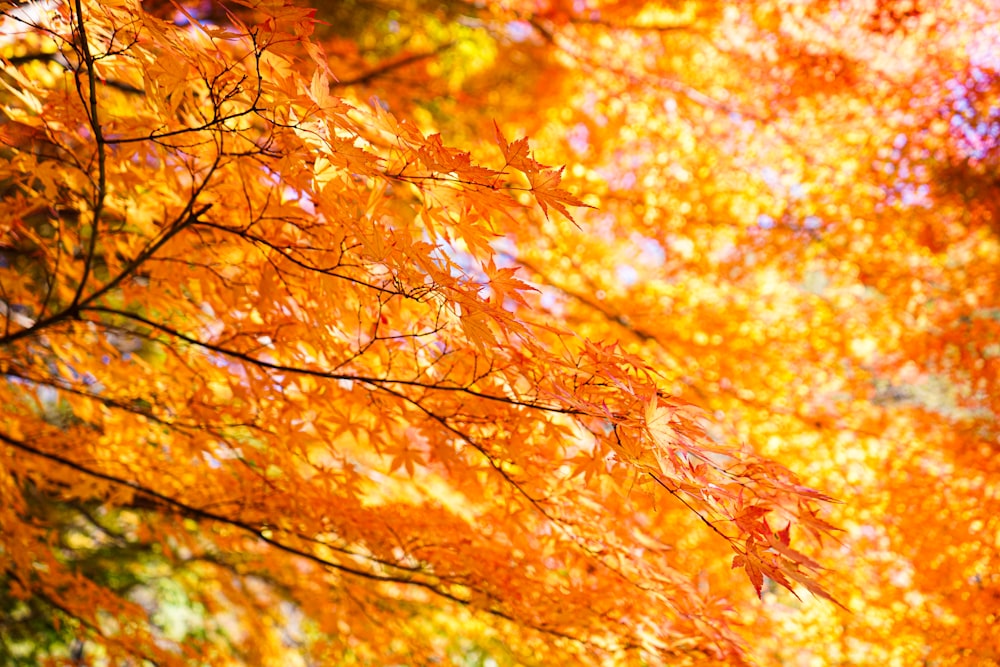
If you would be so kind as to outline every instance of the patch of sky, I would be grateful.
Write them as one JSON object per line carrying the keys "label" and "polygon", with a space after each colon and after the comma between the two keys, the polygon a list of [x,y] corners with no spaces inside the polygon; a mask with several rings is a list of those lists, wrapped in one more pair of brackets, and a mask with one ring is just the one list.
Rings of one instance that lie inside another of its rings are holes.
{"label": "patch of sky", "polygon": [[43,405],[55,405],[59,398],[59,393],[57,388],[53,386],[42,384],[37,384],[35,387],[36,396]]}
{"label": "patch of sky", "polygon": [[200,27],[212,27],[214,24],[203,19],[211,7],[210,3],[202,3],[193,4],[188,3],[183,11],[179,10],[175,11],[173,17],[173,21],[176,26],[186,26],[191,25],[192,18]]}
{"label": "patch of sky", "polygon": [[655,268],[663,265],[666,259],[666,253],[660,242],[655,239],[634,232],[629,239],[636,252],[631,255],[636,258],[634,263],[627,263],[619,264],[615,269],[615,275],[618,282],[622,287],[629,287],[639,282],[640,274],[637,265],[646,267]]}
{"label": "patch of sky", "polygon": [[610,243],[616,240],[617,236],[617,220],[614,215],[606,212],[601,212],[590,217],[590,230],[593,236],[600,238]]}
{"label": "patch of sky", "polygon": [[210,468],[217,469],[222,467],[222,463],[211,454],[205,451],[201,451],[202,456]]}
{"label": "patch of sky", "polygon": [[630,287],[638,281],[639,275],[638,271],[632,265],[619,265],[615,271],[616,278],[619,284],[624,287]]}
{"label": "patch of sky", "polygon": [[316,214],[315,205],[311,198],[301,191],[290,186],[286,186],[283,192],[283,198],[287,201],[296,201],[303,212],[311,216]]}
{"label": "patch of sky", "polygon": [[496,254],[495,262],[498,267],[505,268],[517,266],[516,254],[517,248],[516,241],[512,235],[506,235],[492,242],[492,246]]}
{"label": "patch of sky", "polygon": [[930,187],[926,184],[921,184],[916,187],[904,190],[901,194],[902,203],[907,206],[930,206]]}
{"label": "patch of sky", "polygon": [[955,78],[946,83],[950,98],[946,103],[946,113],[950,112],[949,123],[960,139],[966,156],[972,159],[982,159],[1000,143],[1000,110],[994,106],[984,113],[976,108],[975,102],[993,86],[997,75],[992,66],[988,64],[982,66],[974,64],[966,73],[968,79],[962,80]]}
{"label": "patch of sky", "polygon": [[506,31],[508,38],[517,43],[524,42],[533,36],[534,30],[528,21],[519,21],[511,21],[506,24]]}
{"label": "patch of sky", "polygon": [[661,243],[656,239],[638,234],[633,234],[631,240],[640,248],[640,258],[645,262],[654,265],[662,265],[666,259],[666,253]]}
{"label": "patch of sky", "polygon": [[621,151],[617,151],[610,163],[610,166],[599,169],[597,174],[613,189],[630,190],[637,182],[637,171],[643,168],[643,159],[638,156],[627,156]]}
{"label": "patch of sky", "polygon": [[474,256],[454,243],[443,239],[438,239],[435,252],[443,255],[445,259],[449,261],[448,266],[450,275],[457,279],[466,278],[465,282],[475,282],[484,283],[488,281],[488,277]]}
{"label": "patch of sky", "polygon": [[567,140],[571,148],[579,155],[585,154],[589,149],[589,131],[586,125],[582,123],[578,123],[570,129],[567,136]]}
{"label": "patch of sky", "polygon": [[550,286],[542,285],[537,287],[541,293],[539,299],[541,306],[558,318],[564,314],[565,309],[564,298],[560,291]]}

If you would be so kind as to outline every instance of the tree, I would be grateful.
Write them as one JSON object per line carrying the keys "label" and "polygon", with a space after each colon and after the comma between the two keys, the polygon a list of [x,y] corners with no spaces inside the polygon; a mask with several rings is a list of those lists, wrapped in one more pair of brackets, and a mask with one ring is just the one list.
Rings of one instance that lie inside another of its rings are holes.
{"label": "tree", "polygon": [[259,3],[214,25],[189,8],[164,21],[132,4],[82,2],[8,7],[4,139],[3,390],[5,597],[15,610],[5,628],[7,658],[83,651],[113,661],[138,658],[158,664],[268,662],[297,646],[311,659],[418,663],[437,655],[465,655],[455,618],[479,647],[502,637],[511,656],[740,659],[740,643],[727,624],[725,603],[696,580],[667,535],[697,518],[760,590],[764,576],[824,593],[808,574],[819,566],[790,546],[789,521],[817,534],[826,529],[812,503],[824,496],[801,486],[790,472],[705,429],[705,416],[668,392],[657,370],[613,343],[588,339],[531,312],[529,286],[498,261],[495,243],[503,234],[572,223],[571,210],[583,203],[561,185],[562,171],[536,162],[525,139],[512,140],[496,125],[491,161],[476,160],[376,103],[368,108],[332,93],[330,65],[310,37],[313,12],[281,3]]}
{"label": "tree", "polygon": [[[142,659],[159,664],[427,662],[729,664],[997,663],[995,607],[996,232],[993,190],[996,12],[989,2],[552,3],[329,3],[318,12],[275,1],[235,5],[89,2],[5,8],[0,288],[3,419],[0,596],[11,617],[0,622],[5,660]],[[815,581],[825,557],[840,609]]]}
{"label": "tree", "polygon": [[828,554],[837,573],[834,592],[850,611],[768,594],[764,608],[740,607],[757,661],[775,664],[997,664],[1000,642],[993,612],[997,595],[994,491],[996,487],[996,226],[995,222],[996,68],[988,54],[996,43],[996,9],[987,3],[776,3],[689,3],[686,13],[621,7],[612,12],[525,15],[540,40],[554,45],[565,67],[580,70],[573,96],[534,134],[542,145],[564,147],[552,160],[577,160],[601,232],[579,241],[574,232],[552,236],[549,244],[519,243],[518,260],[534,270],[528,276],[556,291],[561,316],[579,330],[622,340],[628,350],[670,371],[673,392],[700,403],[763,452],[788,464],[809,484],[843,500],[826,518],[845,530]]}

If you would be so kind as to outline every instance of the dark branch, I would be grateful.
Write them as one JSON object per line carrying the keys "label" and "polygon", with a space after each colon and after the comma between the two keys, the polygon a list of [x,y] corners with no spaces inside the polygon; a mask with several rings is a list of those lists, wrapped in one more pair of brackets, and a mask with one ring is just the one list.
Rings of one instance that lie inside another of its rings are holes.
{"label": "dark branch", "polygon": [[455,42],[448,42],[431,51],[413,54],[399,59],[386,62],[367,72],[352,78],[331,83],[331,89],[359,85],[365,85],[393,71],[421,61],[432,58],[453,46]]}
{"label": "dark branch", "polygon": [[83,12],[82,0],[75,0],[77,31],[83,67],[87,78],[88,92],[85,96],[79,84],[79,70],[77,74],[77,90],[86,105],[89,124],[94,138],[98,169],[96,191],[94,195],[91,228],[91,234],[84,261],[83,273],[72,300],[70,308],[77,306],[81,301],[92,267],[97,246],[98,227],[103,211],[107,194],[107,147],[100,120],[97,97],[97,83],[94,68],[95,59],[90,50]]}
{"label": "dark branch", "polygon": [[[132,481],[90,468],[58,454],[47,452],[0,432],[0,440],[21,451],[69,468],[84,475],[128,488],[166,509],[191,518],[225,524],[238,529],[285,553],[308,560],[322,567],[370,581],[395,583],[420,587],[440,597],[463,606],[471,606],[472,600],[451,592],[437,584],[408,577],[385,574],[354,568],[322,557],[316,554],[283,542],[272,536],[267,536],[261,527],[193,506]],[[517,619],[508,613],[495,608],[481,609],[492,615],[542,633],[586,645],[587,641],[572,635]]]}
{"label": "dark branch", "polygon": [[578,409],[519,400],[512,398],[479,392],[467,386],[455,385],[444,385],[397,378],[382,378],[361,376],[290,366],[268,362],[238,351],[197,339],[161,323],[149,319],[141,315],[101,306],[91,305],[83,305],[78,309],[80,313],[87,312],[102,313],[132,320],[153,328],[192,345],[269,370],[333,380],[345,380],[370,384],[383,389],[392,385],[410,386],[435,391],[459,392],[478,398],[546,412],[573,415],[581,415],[586,414]]}

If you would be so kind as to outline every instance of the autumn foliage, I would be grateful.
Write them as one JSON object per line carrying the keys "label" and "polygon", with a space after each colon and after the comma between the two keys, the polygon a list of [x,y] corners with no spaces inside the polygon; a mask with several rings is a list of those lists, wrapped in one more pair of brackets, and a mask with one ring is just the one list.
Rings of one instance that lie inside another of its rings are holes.
{"label": "autumn foliage", "polygon": [[1000,341],[1000,137],[999,12],[991,1],[610,2],[330,2],[311,8],[279,0],[0,3],[0,579],[0,664],[540,664],[999,665]]}

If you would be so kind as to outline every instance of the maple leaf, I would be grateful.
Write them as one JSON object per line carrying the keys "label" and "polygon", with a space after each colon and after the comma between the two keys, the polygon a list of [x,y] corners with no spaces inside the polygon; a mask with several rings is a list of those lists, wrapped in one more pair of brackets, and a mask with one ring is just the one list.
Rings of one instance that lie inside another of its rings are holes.
{"label": "maple leaf", "polygon": [[496,339],[489,325],[489,319],[486,313],[482,309],[470,310],[464,308],[460,317],[460,323],[463,331],[470,341],[480,350],[484,350],[496,344]]}
{"label": "maple leaf", "polygon": [[499,147],[504,158],[506,166],[511,166],[527,173],[531,173],[544,168],[529,157],[529,152],[528,137],[523,137],[512,142],[508,142],[500,129],[498,124],[494,121],[495,136],[496,142]]}
{"label": "maple leaf", "polygon": [[514,277],[520,267],[502,268],[498,269],[495,264],[494,258],[491,256],[484,270],[489,279],[489,286],[494,295],[493,299],[497,304],[502,306],[506,299],[510,298],[522,305],[528,306],[520,291],[538,291],[536,288]]}
{"label": "maple leaf", "polygon": [[566,206],[592,208],[567,191],[559,187],[562,178],[563,168],[551,169],[547,168],[534,171],[526,172],[531,187],[531,191],[547,218],[549,209],[551,207],[575,224],[575,221]]}
{"label": "maple leaf", "polygon": [[733,558],[732,565],[732,569],[742,568],[744,569],[758,597],[762,598],[762,590],[764,579],[762,570],[758,567],[745,555],[738,554]]}
{"label": "maple leaf", "polygon": [[527,178],[531,192],[547,217],[550,206],[571,221],[575,223],[566,206],[592,208],[567,191],[559,187],[561,183],[564,168],[553,169],[537,162],[529,157],[528,138],[522,138],[509,143],[494,120],[495,135],[497,144],[500,148],[505,160],[505,167],[512,167],[524,173]]}
{"label": "maple leaf", "polygon": [[408,475],[413,476],[416,466],[424,465],[424,459],[421,453],[409,448],[405,448],[395,453],[392,458],[389,469],[390,473],[394,472],[401,468],[405,469]]}

